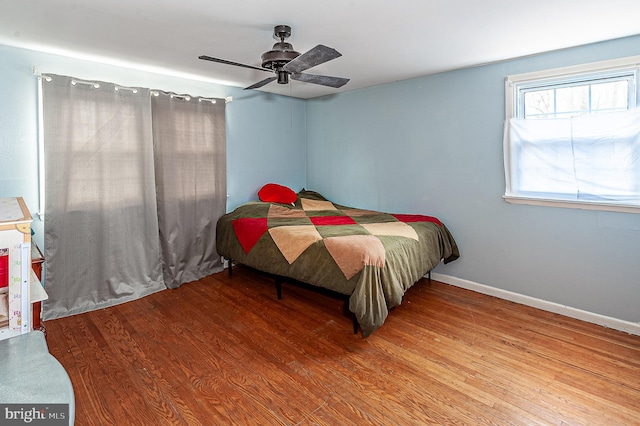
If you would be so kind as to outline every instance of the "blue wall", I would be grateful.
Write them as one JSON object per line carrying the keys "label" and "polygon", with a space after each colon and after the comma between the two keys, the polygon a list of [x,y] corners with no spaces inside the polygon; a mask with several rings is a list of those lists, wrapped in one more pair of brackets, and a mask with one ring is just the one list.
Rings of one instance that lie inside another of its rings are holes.
{"label": "blue wall", "polygon": [[256,198],[258,189],[266,182],[277,182],[298,190],[306,185],[305,101],[256,91],[244,91],[237,88],[108,65],[0,45],[0,197],[23,196],[34,217],[35,241],[43,248],[43,224],[35,214],[38,210],[37,125],[37,79],[33,74],[34,65],[40,73],[54,73],[92,80],[102,80],[129,86],[138,86],[208,97],[234,97],[226,107],[227,130],[228,208],[232,209],[242,203]]}
{"label": "blue wall", "polygon": [[508,204],[501,198],[505,188],[502,141],[505,112],[504,79],[509,75],[640,54],[640,36],[504,62],[413,79],[307,101],[307,185],[339,203],[392,212],[436,215],[447,224],[460,246],[461,258],[453,263],[436,267],[439,273],[630,322],[640,323],[640,214],[630,214]]}

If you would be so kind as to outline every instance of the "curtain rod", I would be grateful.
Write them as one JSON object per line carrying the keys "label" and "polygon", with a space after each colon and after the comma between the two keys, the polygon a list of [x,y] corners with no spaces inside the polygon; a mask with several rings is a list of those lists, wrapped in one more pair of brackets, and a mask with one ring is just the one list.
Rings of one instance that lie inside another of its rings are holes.
{"label": "curtain rod", "polygon": [[[183,99],[188,101],[192,98],[197,98],[199,102],[208,102],[215,103],[217,102],[216,98],[212,98],[199,96],[194,96],[186,94],[178,94],[173,92],[169,92],[158,89],[150,89],[150,94],[154,96],[159,96],[160,93],[166,93],[173,98]],[[90,85],[97,89],[101,86],[98,81],[83,80],[67,76],[72,79],[71,81],[71,85],[83,84]],[[138,88],[119,85],[115,83],[109,83],[114,85],[114,91],[123,90],[127,90],[137,94]],[[39,78],[43,78],[48,82],[52,81],[49,75],[40,73],[35,65],[32,69],[34,75]],[[224,98],[225,104],[232,102],[234,97],[228,96]]]}

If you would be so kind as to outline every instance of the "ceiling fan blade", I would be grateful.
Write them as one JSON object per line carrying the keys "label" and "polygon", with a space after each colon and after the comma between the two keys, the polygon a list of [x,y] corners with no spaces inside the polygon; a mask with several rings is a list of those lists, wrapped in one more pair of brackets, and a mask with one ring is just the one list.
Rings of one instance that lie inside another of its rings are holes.
{"label": "ceiling fan blade", "polygon": [[299,73],[305,70],[339,57],[342,56],[337,50],[323,45],[318,45],[307,52],[286,63],[283,68],[286,71],[293,73]]}
{"label": "ceiling fan blade", "polygon": [[291,73],[291,79],[304,82],[322,85],[337,88],[344,86],[351,79],[337,77],[317,75],[302,73]]}
{"label": "ceiling fan blade", "polygon": [[245,88],[244,90],[247,90],[259,88],[277,79],[277,77],[273,76],[275,77],[270,77],[254,84],[250,86]]}
{"label": "ceiling fan blade", "polygon": [[204,60],[230,65],[243,67],[251,69],[260,70],[262,71],[273,72],[272,70],[253,66],[235,62],[217,58],[211,57],[206,55],[202,55],[197,58]]}

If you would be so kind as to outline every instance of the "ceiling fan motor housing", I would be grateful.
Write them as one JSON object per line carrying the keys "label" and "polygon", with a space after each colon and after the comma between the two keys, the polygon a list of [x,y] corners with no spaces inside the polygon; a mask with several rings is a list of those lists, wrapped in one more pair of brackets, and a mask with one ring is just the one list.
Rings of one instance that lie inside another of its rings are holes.
{"label": "ceiling fan motor housing", "polygon": [[261,55],[262,67],[265,68],[276,70],[300,55],[298,51],[293,50],[293,46],[289,43],[283,42],[274,43],[272,50],[266,52]]}

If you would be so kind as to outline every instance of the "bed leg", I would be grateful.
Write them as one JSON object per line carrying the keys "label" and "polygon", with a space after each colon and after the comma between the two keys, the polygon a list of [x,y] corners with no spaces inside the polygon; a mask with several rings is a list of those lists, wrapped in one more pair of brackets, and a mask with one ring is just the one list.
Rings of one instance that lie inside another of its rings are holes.
{"label": "bed leg", "polygon": [[359,330],[359,324],[357,318],[355,314],[349,310],[349,298],[345,298],[343,307],[344,315],[352,318],[352,321],[354,334],[358,334]]}
{"label": "bed leg", "polygon": [[281,292],[282,286],[282,279],[276,276],[275,281],[277,295],[277,299],[280,300],[281,300],[282,296],[282,290]]}
{"label": "bed leg", "polygon": [[233,263],[232,259],[227,259],[228,267],[228,273],[229,277],[231,277],[233,273]]}
{"label": "bed leg", "polygon": [[429,270],[427,275],[429,283],[431,283],[431,270]]}

